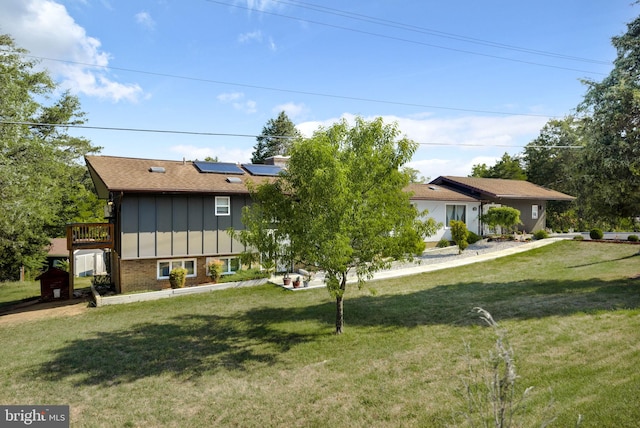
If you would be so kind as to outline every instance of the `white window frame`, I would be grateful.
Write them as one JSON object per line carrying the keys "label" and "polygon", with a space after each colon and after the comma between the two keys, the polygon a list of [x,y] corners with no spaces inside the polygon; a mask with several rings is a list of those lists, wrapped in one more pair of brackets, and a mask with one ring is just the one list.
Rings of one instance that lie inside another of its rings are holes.
{"label": "white window frame", "polygon": [[[228,256],[224,257],[215,257],[207,258],[206,262],[207,268],[207,276],[210,276],[208,266],[210,262],[216,259],[222,261],[224,270],[222,271],[222,275],[228,275],[233,274],[242,269],[241,263],[240,262],[239,257],[235,256]],[[234,271],[235,270],[230,270],[231,266],[231,260],[236,260],[237,265],[238,269]]]}
{"label": "white window frame", "polygon": [[169,274],[173,268],[179,267],[186,268],[185,266],[189,263],[192,263],[193,267],[193,272],[187,274],[187,278],[197,277],[197,260],[194,258],[190,258],[188,259],[174,259],[158,260],[157,265],[157,279],[160,280],[165,279],[169,279],[169,275],[162,275],[161,264],[169,263]]}
{"label": "white window frame", "polygon": [[231,216],[231,204],[229,196],[215,196],[215,216]]}
{"label": "white window frame", "polygon": [[535,205],[532,205],[532,210],[531,215],[532,219],[533,219],[537,220],[539,216],[539,207],[536,203]]}
{"label": "white window frame", "polygon": [[450,229],[450,221],[448,218],[448,208],[449,206],[458,207],[464,207],[463,220],[466,226],[467,222],[467,212],[468,208],[466,204],[445,204],[445,229]]}

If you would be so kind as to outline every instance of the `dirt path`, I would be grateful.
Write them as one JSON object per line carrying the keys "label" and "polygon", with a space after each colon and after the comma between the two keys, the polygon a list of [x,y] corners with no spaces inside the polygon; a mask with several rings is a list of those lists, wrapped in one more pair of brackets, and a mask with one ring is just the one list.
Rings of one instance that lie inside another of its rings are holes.
{"label": "dirt path", "polygon": [[70,301],[46,302],[40,302],[36,301],[23,303],[7,308],[3,308],[0,313],[0,328],[25,322],[50,318],[55,317],[65,317],[74,316],[86,313],[90,309],[88,300],[79,299],[75,299]]}

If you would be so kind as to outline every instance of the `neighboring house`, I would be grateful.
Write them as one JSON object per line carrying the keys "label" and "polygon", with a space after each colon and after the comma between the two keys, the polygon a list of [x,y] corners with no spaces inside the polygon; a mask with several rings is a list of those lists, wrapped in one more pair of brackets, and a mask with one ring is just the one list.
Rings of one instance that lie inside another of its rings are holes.
{"label": "neighboring house", "polygon": [[85,160],[99,197],[108,201],[109,222],[113,224],[112,279],[119,293],[169,287],[169,272],[176,267],[187,268],[187,285],[209,282],[206,265],[212,258],[223,259],[225,273],[230,273],[240,268],[239,256],[245,248],[228,234],[228,228],[243,229],[241,220],[242,208],[251,202],[247,185],[250,181],[256,185],[274,177],[282,168],[274,165],[240,165],[225,163],[150,160],[104,156],[87,156]]}
{"label": "neighboring house", "polygon": [[[544,229],[546,225],[546,207],[548,201],[573,201],[575,197],[556,191],[547,189],[529,182],[520,180],[466,177],[442,176],[432,180],[430,184],[440,186],[445,186],[452,190],[462,193],[479,201],[482,205],[481,212],[486,213],[491,206],[508,206],[519,210],[523,224],[519,229],[529,233]],[[488,230],[484,227],[481,234],[487,234]]]}
{"label": "neighboring house", "polygon": [[480,224],[479,217],[481,202],[475,198],[454,190],[444,185],[426,184],[418,184],[414,183],[409,185],[407,189],[411,194],[410,200],[421,213],[425,208],[428,212],[427,217],[431,217],[443,225],[436,233],[436,234],[426,238],[426,242],[436,242],[442,239],[452,240],[449,224],[451,220],[457,220],[462,221],[467,225],[467,229],[477,234],[480,234]]}
{"label": "neighboring house", "polygon": [[[105,252],[101,249],[88,249],[86,250],[74,250],[74,275],[78,277],[92,276],[106,273],[105,258]],[[60,267],[63,263],[67,263],[69,259],[69,251],[67,248],[67,238],[53,238],[47,252],[47,263],[48,267]]]}

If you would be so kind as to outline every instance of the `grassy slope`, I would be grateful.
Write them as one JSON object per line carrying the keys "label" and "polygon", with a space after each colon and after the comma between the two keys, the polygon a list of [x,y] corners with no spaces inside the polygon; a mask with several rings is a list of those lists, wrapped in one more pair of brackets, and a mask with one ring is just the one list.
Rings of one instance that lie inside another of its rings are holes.
{"label": "grassy slope", "polygon": [[[527,411],[521,417],[522,425],[529,426],[542,418],[541,412],[557,414],[556,427],[573,426],[579,413],[584,415],[583,427],[634,426],[640,418],[640,343],[640,288],[638,246],[563,242],[492,262],[405,278],[370,283],[376,297],[367,290],[349,289],[345,304],[346,334],[333,336],[334,304],[324,289],[293,293],[273,286],[221,291],[204,295],[94,309],[83,315],[0,327],[0,404],[71,404],[72,426],[343,426],[444,426],[461,422],[454,415],[466,406],[457,393],[466,367],[465,342],[470,345],[472,356],[483,357],[493,345],[493,335],[470,310],[477,305],[489,310],[507,331],[516,356],[520,388],[535,386]],[[551,413],[543,410],[551,398],[556,402]]]}

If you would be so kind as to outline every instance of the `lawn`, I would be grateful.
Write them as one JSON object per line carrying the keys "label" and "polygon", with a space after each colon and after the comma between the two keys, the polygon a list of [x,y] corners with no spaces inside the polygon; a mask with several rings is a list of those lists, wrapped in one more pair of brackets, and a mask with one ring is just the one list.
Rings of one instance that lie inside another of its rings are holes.
{"label": "lawn", "polygon": [[582,427],[635,427],[640,419],[640,246],[566,241],[486,263],[391,280],[371,282],[366,289],[349,288],[345,300],[345,335],[333,336],[335,303],[324,289],[291,292],[272,285],[222,291],[151,302],[88,309],[80,315],[25,322],[0,323],[0,404],[70,404],[73,427],[200,427],[223,426],[254,427],[291,426],[318,427],[426,427],[463,426],[467,403],[460,391],[469,365],[481,376],[482,364],[495,342],[494,332],[483,324],[472,310],[479,305],[489,311],[505,330],[515,354],[518,396],[529,386],[534,386],[513,426],[536,426],[553,415],[557,427],[573,426],[582,414]]}

